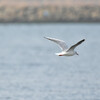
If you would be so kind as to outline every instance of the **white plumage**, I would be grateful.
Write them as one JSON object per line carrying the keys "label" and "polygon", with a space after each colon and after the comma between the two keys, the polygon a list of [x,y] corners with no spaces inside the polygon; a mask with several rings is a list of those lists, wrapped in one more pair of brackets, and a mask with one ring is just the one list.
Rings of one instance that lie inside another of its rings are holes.
{"label": "white plumage", "polygon": [[58,53],[56,53],[56,55],[61,56],[72,56],[76,54],[77,55],[79,54],[75,51],[74,50],[75,48],[83,42],[86,40],[84,39],[83,39],[74,45],[72,45],[69,49],[68,47],[64,41],[63,40],[55,39],[56,38],[43,37],[58,44],[62,50],[62,52]]}

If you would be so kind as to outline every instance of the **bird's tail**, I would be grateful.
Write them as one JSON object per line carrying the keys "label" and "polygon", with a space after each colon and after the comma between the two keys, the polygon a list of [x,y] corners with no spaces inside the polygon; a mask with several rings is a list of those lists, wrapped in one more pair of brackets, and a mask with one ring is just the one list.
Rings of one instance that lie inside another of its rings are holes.
{"label": "bird's tail", "polygon": [[59,55],[59,53],[55,53],[55,55]]}
{"label": "bird's tail", "polygon": [[62,54],[60,53],[55,53],[55,55],[60,56]]}

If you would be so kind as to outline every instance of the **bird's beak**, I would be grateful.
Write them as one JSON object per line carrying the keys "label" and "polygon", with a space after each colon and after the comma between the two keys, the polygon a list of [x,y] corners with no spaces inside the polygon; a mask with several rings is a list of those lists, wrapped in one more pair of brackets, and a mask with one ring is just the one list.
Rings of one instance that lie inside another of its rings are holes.
{"label": "bird's beak", "polygon": [[77,53],[76,51],[76,55],[80,55]]}

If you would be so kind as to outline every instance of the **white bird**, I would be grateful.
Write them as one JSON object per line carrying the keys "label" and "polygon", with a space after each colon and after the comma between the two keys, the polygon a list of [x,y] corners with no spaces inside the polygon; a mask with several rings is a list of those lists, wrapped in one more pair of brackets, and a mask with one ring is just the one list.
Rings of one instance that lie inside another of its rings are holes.
{"label": "white bird", "polygon": [[54,42],[58,44],[62,50],[62,52],[58,53],[56,53],[56,55],[61,56],[67,56],[80,55],[75,51],[74,50],[75,48],[83,42],[86,40],[84,39],[83,39],[74,45],[72,45],[69,49],[68,47],[64,41],[63,40],[55,39],[55,38],[43,37]]}

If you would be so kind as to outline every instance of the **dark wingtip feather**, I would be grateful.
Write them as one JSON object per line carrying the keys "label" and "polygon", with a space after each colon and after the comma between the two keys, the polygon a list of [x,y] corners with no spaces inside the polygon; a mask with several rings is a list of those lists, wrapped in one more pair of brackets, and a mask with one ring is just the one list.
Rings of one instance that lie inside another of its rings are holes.
{"label": "dark wingtip feather", "polygon": [[80,41],[77,43],[80,44],[86,40],[84,39]]}
{"label": "dark wingtip feather", "polygon": [[85,40],[86,39],[81,40],[84,42]]}

